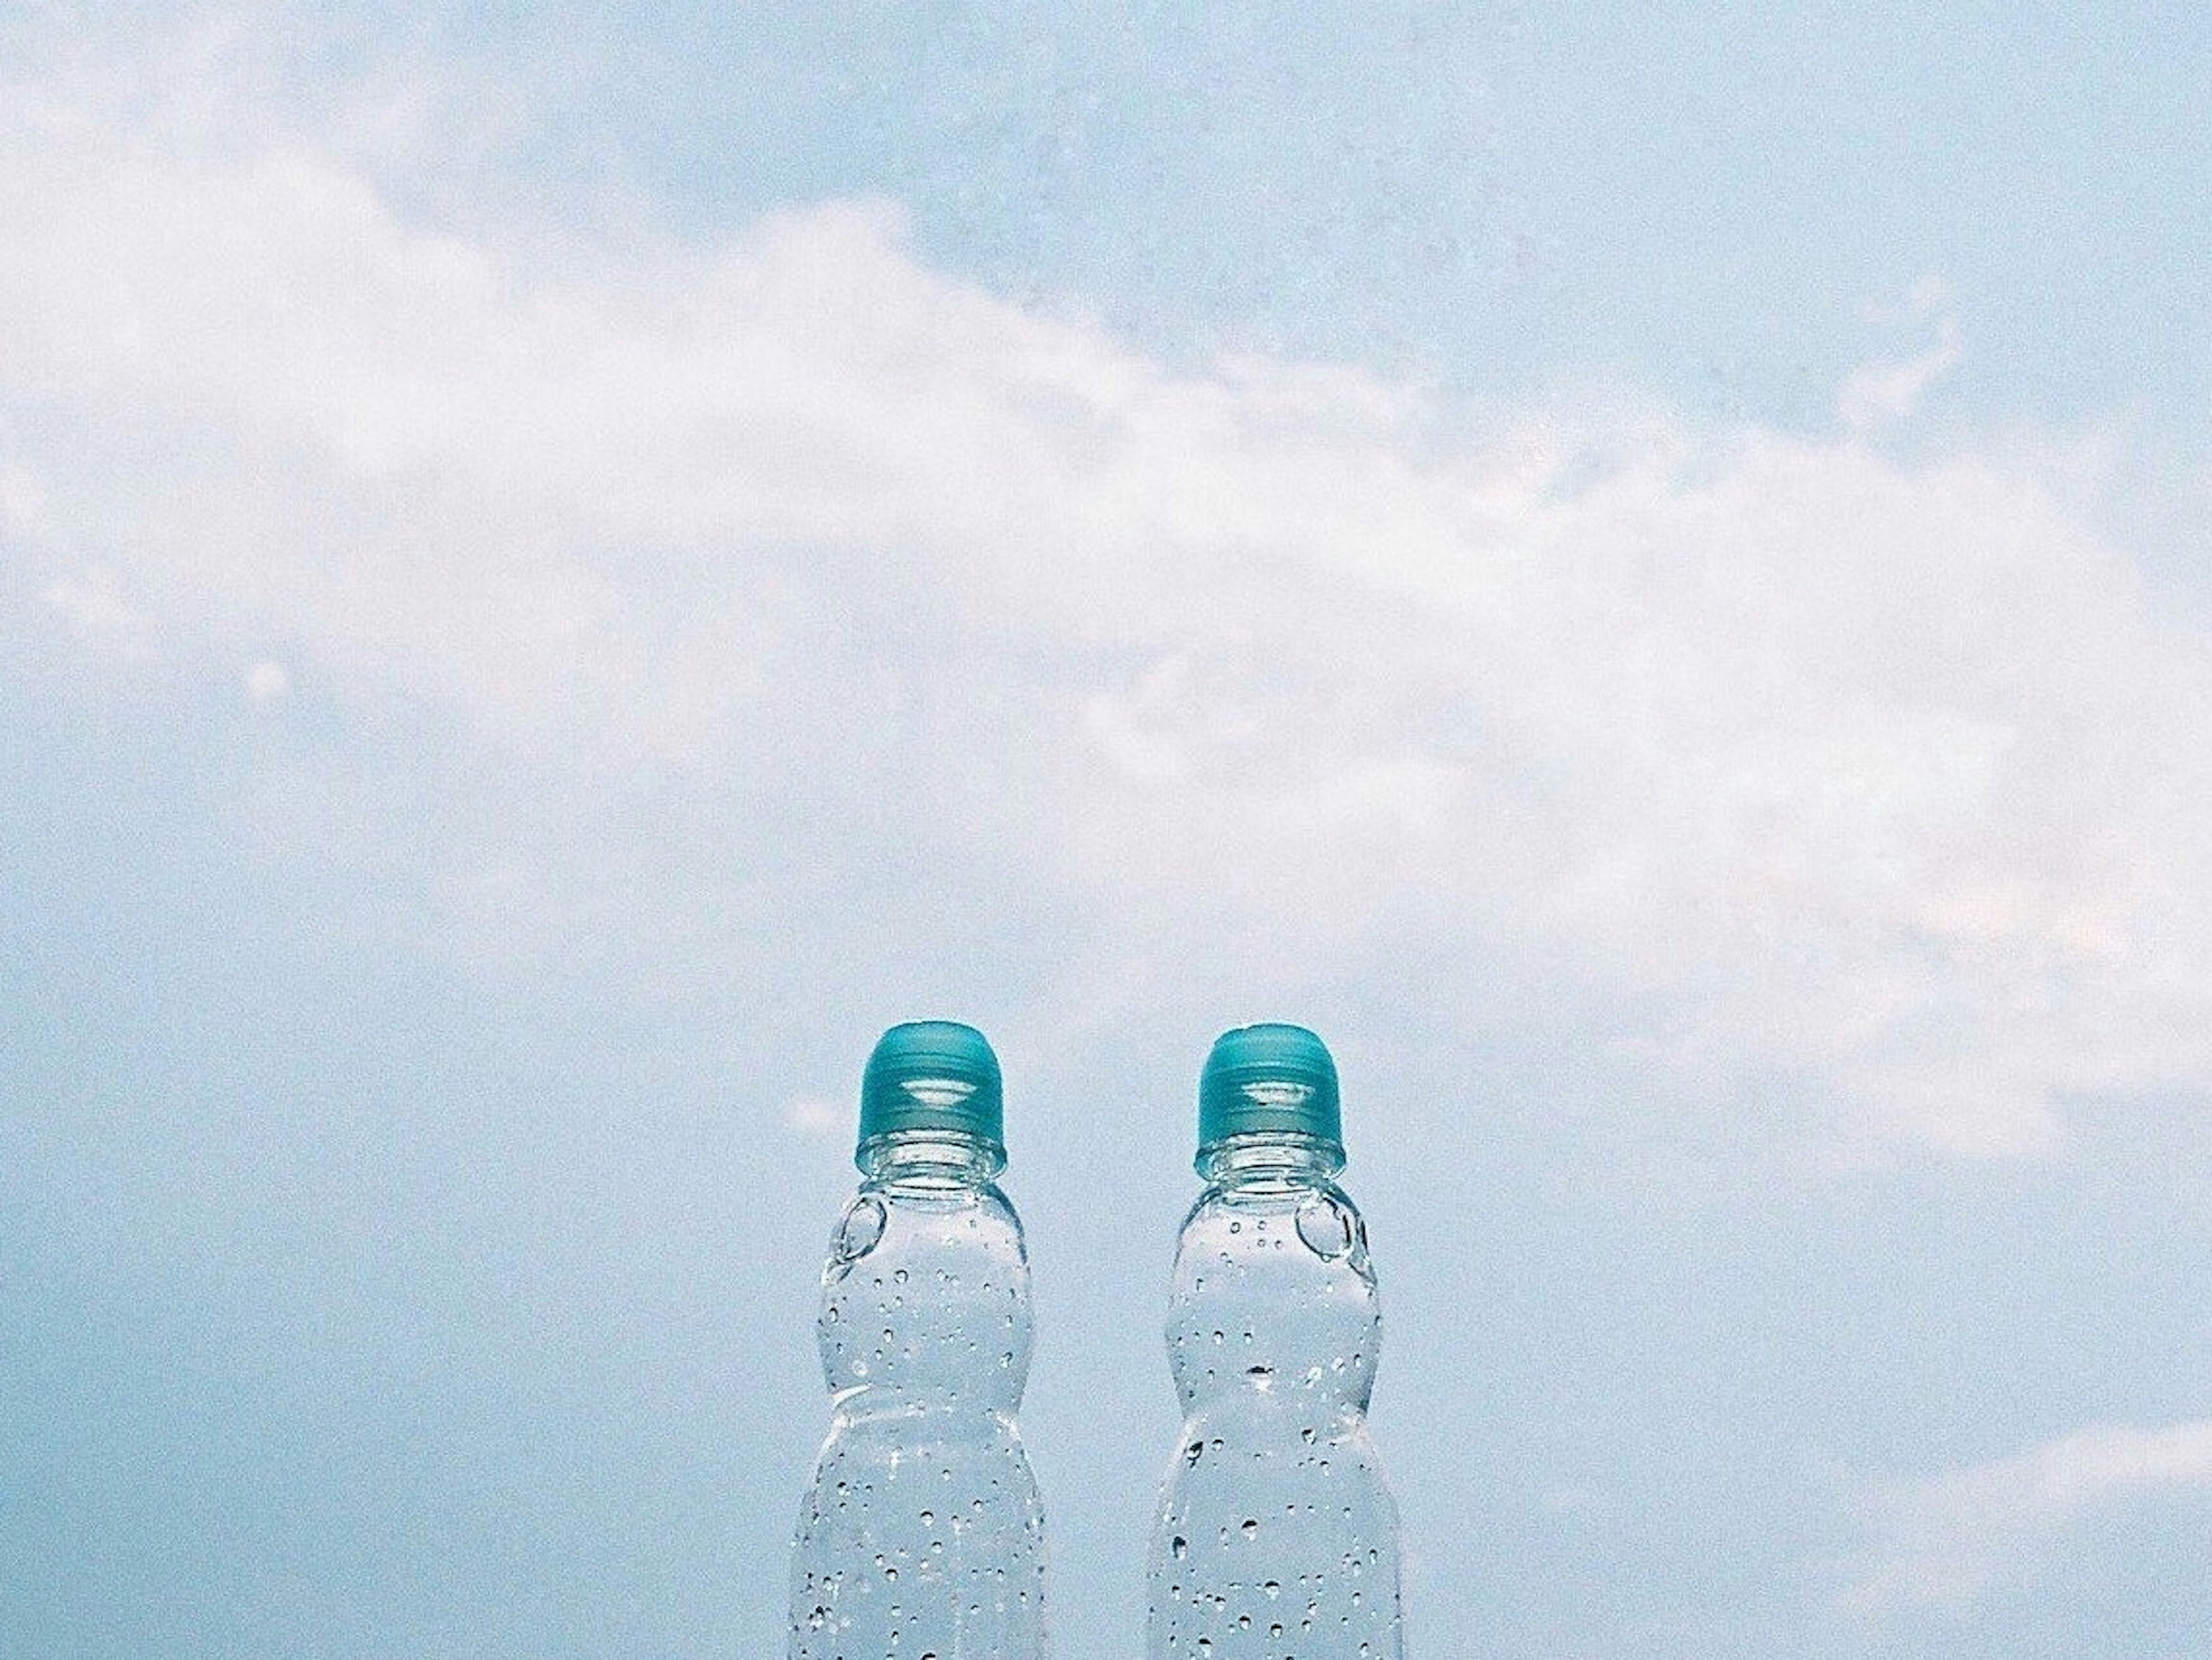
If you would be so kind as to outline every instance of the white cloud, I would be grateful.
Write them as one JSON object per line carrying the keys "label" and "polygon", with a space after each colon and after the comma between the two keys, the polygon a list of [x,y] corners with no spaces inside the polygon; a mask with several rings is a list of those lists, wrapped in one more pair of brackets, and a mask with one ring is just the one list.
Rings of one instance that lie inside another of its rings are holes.
{"label": "white cloud", "polygon": [[[568,246],[414,222],[331,149],[299,136],[202,143],[50,94],[0,120],[0,408],[3,476],[74,481],[69,529],[18,524],[53,605],[83,620],[127,591],[155,650],[281,636],[337,696],[404,694],[458,713],[482,742],[564,765],[665,768],[714,800],[741,758],[777,751],[865,781],[891,750],[927,743],[935,787],[958,794],[979,860],[1021,854],[1018,879],[1057,884],[1127,934],[1091,948],[1235,976],[1329,975],[1382,949],[1442,1021],[1480,1009],[1498,968],[1556,985],[1585,1039],[1640,1055],[1670,1089],[1735,1099],[1774,1077],[1844,1104],[1851,1136],[2002,1154],[2057,1145],[2069,1097],[2212,1086],[2212,649],[2147,608],[2130,562],[2079,507],[2087,445],[2049,438],[1904,464],[1864,442],[1552,411],[1491,419],[1361,371],[1248,359],[1177,374],[1091,325],[1029,313],[919,265],[888,205],[842,203],[779,215],[720,246]],[[1905,412],[1957,349],[1948,331],[1929,356],[1857,376],[1842,398],[1852,426]],[[1174,934],[1199,914],[1231,919],[1218,947]],[[89,548],[115,586],[68,573]],[[954,689],[915,702],[923,667]]]}
{"label": "white cloud", "polygon": [[807,1097],[794,1099],[788,1104],[785,1115],[787,1126],[796,1134],[811,1139],[832,1140],[852,1132],[854,1117],[851,1108],[822,1098]]}
{"label": "white cloud", "polygon": [[35,529],[45,514],[46,491],[37,477],[19,465],[0,465],[0,523],[14,532],[27,532]]}
{"label": "white cloud", "polygon": [[1936,341],[1925,351],[1908,358],[1870,362],[1854,370],[1839,390],[1836,404],[1838,417],[1848,429],[1861,433],[1881,423],[1902,420],[1913,413],[1929,386],[1956,366],[1960,350],[1955,320],[1947,316],[1939,320]]}
{"label": "white cloud", "polygon": [[82,635],[108,638],[128,654],[137,654],[147,620],[127,599],[113,571],[100,565],[81,573],[52,580],[43,587],[40,597],[48,606],[68,619]]}
{"label": "white cloud", "polygon": [[1953,295],[1949,283],[1938,273],[1931,271],[1920,274],[1896,300],[1872,299],[1860,307],[1860,316],[1868,322],[1881,325],[1923,321],[1935,317],[1949,305]]}
{"label": "white cloud", "polygon": [[2016,1455],[1888,1489],[1876,1495],[1871,1506],[1881,1537],[1876,1561],[1848,1600],[1863,1609],[1904,1602],[1960,1605],[2024,1572],[2069,1525],[2093,1514],[2166,1494],[2212,1490],[2212,1420],[2148,1429],[2112,1425],[2088,1427]]}

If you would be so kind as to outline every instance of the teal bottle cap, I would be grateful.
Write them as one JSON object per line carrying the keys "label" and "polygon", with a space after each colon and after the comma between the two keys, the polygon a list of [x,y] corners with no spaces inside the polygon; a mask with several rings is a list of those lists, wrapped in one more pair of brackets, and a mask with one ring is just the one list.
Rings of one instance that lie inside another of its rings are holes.
{"label": "teal bottle cap", "polygon": [[1267,1023],[1231,1030],[1216,1039],[1202,1072],[1200,1086],[1199,1139],[1200,1154],[1233,1136],[1257,1133],[1289,1133],[1311,1136],[1342,1152],[1338,1074],[1328,1049],[1314,1032],[1298,1025]]}
{"label": "teal bottle cap", "polygon": [[947,1131],[975,1137],[1003,1154],[1002,1080],[999,1061],[988,1040],[972,1026],[949,1021],[919,1021],[894,1025],[882,1035],[868,1060],[862,1081],[859,1123],[859,1142],[904,1131]]}

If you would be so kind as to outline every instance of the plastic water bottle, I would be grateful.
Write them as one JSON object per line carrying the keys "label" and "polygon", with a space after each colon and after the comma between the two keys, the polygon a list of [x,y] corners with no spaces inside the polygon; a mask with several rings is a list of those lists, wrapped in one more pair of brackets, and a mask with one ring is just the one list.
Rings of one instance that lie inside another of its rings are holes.
{"label": "plastic water bottle", "polygon": [[1380,1311],[1362,1217],[1334,1180],[1343,1167],[1337,1073],[1325,1045],[1304,1027],[1264,1024],[1227,1032],[1216,1042],[1200,1079],[1198,1171],[1206,1185],[1181,1229],[1166,1337],[1185,1420],[1158,1512],[1149,1564],[1149,1660],[1401,1660],[1397,1517],[1364,1421],[1376,1368]]}
{"label": "plastic water bottle", "polygon": [[1030,1276],[1021,1223],[994,1180],[1005,1167],[1000,1065],[981,1033],[951,1022],[893,1026],[877,1044],[863,1078],[856,1161],[865,1178],[836,1226],[823,1279],[817,1340],[835,1410],[799,1523],[792,1566],[789,1655],[793,1660],[1042,1660],[1046,1652],[1042,1523],[1038,1493],[1015,1421],[1031,1352]]}

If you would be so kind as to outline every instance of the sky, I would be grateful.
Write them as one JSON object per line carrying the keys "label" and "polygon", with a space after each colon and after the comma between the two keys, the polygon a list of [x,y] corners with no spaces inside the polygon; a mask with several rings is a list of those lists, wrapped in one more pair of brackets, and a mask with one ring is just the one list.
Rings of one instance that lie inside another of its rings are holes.
{"label": "sky", "polygon": [[1404,1514],[1409,1653],[1479,1660],[2134,1660],[2203,1652],[2212,1509],[2212,22],[2179,6],[1810,5],[577,6],[0,8],[0,1650],[62,1659],[777,1655],[791,1523],[827,1418],[811,1320],[867,1049],[896,1019],[972,1020],[1005,1062],[1012,1195],[1029,1225],[1039,1335],[1023,1422],[1046,1502],[1059,1660],[1139,1653],[1145,1530],[1176,1425],[1160,1327],[1206,1045],[1231,1024],[1297,1019],[1330,1041],[1387,1310],[1374,1428]]}

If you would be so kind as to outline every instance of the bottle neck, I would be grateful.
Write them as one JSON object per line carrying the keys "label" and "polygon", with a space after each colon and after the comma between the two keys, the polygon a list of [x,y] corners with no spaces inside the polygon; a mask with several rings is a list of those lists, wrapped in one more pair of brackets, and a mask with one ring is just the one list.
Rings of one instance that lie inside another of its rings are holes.
{"label": "bottle neck", "polygon": [[1200,1149],[1195,1164],[1197,1172],[1210,1186],[1232,1189],[1276,1191],[1325,1186],[1345,1168],[1345,1156],[1340,1146],[1316,1136],[1292,1132],[1270,1131],[1234,1135]]}
{"label": "bottle neck", "polygon": [[916,1129],[890,1132],[860,1143],[854,1159],[864,1177],[864,1188],[898,1193],[939,1193],[980,1189],[988,1185],[1006,1167],[1004,1149],[977,1136],[945,1129]]}

